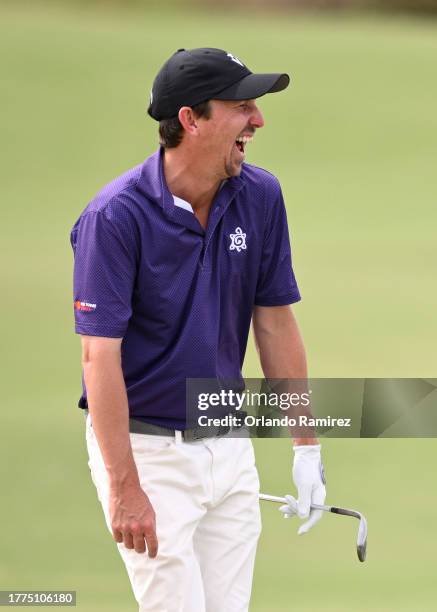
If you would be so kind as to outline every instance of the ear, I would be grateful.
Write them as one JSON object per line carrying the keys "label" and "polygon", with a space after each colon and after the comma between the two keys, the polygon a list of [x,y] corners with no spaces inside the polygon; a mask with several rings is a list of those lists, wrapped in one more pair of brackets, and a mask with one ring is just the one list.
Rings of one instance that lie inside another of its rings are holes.
{"label": "ear", "polygon": [[192,109],[192,108],[185,106],[180,109],[178,114],[178,118],[185,131],[193,135],[196,135],[198,126],[197,123],[196,118]]}

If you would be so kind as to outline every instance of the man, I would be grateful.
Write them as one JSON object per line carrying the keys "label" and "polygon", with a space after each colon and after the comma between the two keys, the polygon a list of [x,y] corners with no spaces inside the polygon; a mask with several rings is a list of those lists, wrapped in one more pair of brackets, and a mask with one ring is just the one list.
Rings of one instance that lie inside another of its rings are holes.
{"label": "man", "polygon": [[[240,378],[251,318],[264,374],[270,378],[306,378],[305,351],[290,305],[300,299],[292,268],[285,209],[278,181],[268,172],[244,163],[246,146],[264,123],[256,98],[287,88],[288,74],[253,74],[236,56],[221,50],[209,48],[177,51],[164,65],[155,79],[148,112],[159,124],[161,147],[154,155],[105,187],[87,207],[71,232],[75,256],[74,293],[76,332],[82,336],[84,388],[79,405],[88,410],[87,429],[89,464],[107,522],[126,566],[140,611],[233,612],[248,610],[256,545],[260,530],[259,485],[251,442],[245,438],[223,436],[224,431],[191,431],[186,422],[185,385],[186,378]],[[320,447],[315,439],[296,439],[294,473],[299,495],[299,516],[308,517],[311,501],[324,502],[325,490],[320,471]],[[301,530],[308,530],[320,517],[314,512]]]}

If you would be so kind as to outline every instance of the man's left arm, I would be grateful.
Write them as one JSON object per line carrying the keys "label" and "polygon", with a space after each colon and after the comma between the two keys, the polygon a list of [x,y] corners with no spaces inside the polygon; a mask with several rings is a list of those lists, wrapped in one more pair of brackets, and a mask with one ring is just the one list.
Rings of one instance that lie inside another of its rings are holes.
{"label": "man's left arm", "polygon": [[[253,314],[253,327],[256,344],[264,376],[269,379],[290,379],[307,380],[307,365],[305,349],[295,317],[290,306],[255,306]],[[294,450],[293,479],[298,492],[297,513],[300,518],[310,518],[300,527],[298,534],[305,533],[321,518],[322,511],[310,510],[311,503],[323,504],[326,496],[326,491],[320,452],[321,447],[316,437],[294,437]],[[284,510],[285,515],[294,513],[290,509],[288,513]]]}

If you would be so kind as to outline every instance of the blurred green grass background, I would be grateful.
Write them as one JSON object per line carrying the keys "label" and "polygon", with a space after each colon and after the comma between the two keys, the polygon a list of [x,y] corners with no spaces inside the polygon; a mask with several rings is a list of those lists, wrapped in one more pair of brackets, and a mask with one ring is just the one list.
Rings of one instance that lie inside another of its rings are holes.
{"label": "blurred green grass background", "polygon": [[[267,123],[249,150],[248,161],[265,167],[280,177],[287,203],[296,271],[304,300],[295,308],[307,346],[312,377],[434,376],[437,333],[435,143],[437,138],[436,23],[402,18],[345,15],[311,17],[251,11],[123,10],[101,4],[100,8],[70,7],[65,3],[14,5],[0,4],[1,113],[2,223],[2,345],[3,400],[1,462],[3,496],[0,571],[2,589],[77,589],[79,610],[86,612],[136,610],[127,577],[106,529],[87,470],[81,413],[75,407],[80,387],[80,343],[74,335],[71,296],[72,256],[68,241],[69,229],[86,203],[103,184],[149,155],[157,145],[156,124],[146,117],[145,108],[152,79],[160,65],[176,48],[207,45],[229,49],[258,71],[290,71],[294,83],[286,92],[259,100]],[[435,440],[327,440],[323,441],[330,502],[360,508],[369,519],[369,560],[362,566],[355,558],[356,521],[328,515],[314,531],[298,539],[297,523],[280,520],[275,507],[263,508],[264,529],[257,558],[252,611],[430,611],[435,609],[434,540],[436,449]],[[255,442],[263,490],[280,495],[290,490],[290,444],[282,439]],[[261,374],[251,342],[245,365],[246,376]]]}

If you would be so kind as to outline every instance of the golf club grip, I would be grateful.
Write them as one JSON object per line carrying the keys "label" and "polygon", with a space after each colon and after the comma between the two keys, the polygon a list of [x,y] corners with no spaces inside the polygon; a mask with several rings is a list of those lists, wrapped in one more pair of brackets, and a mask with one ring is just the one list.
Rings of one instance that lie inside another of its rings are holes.
{"label": "golf club grip", "polygon": [[[361,519],[361,515],[357,511],[339,507],[316,504],[311,504],[311,509],[343,515],[356,517],[357,519]],[[259,494],[259,499],[261,500],[279,503],[287,504],[287,501],[285,497],[275,496],[263,494]]]}
{"label": "golf club grip", "polygon": [[[268,501],[278,503],[287,504],[287,501],[285,497],[268,495],[264,494],[259,494],[259,499],[264,501]],[[315,504],[311,504],[312,509],[320,510],[328,512],[331,512],[333,507],[329,506]],[[338,508],[335,508],[335,512],[339,510]]]}

